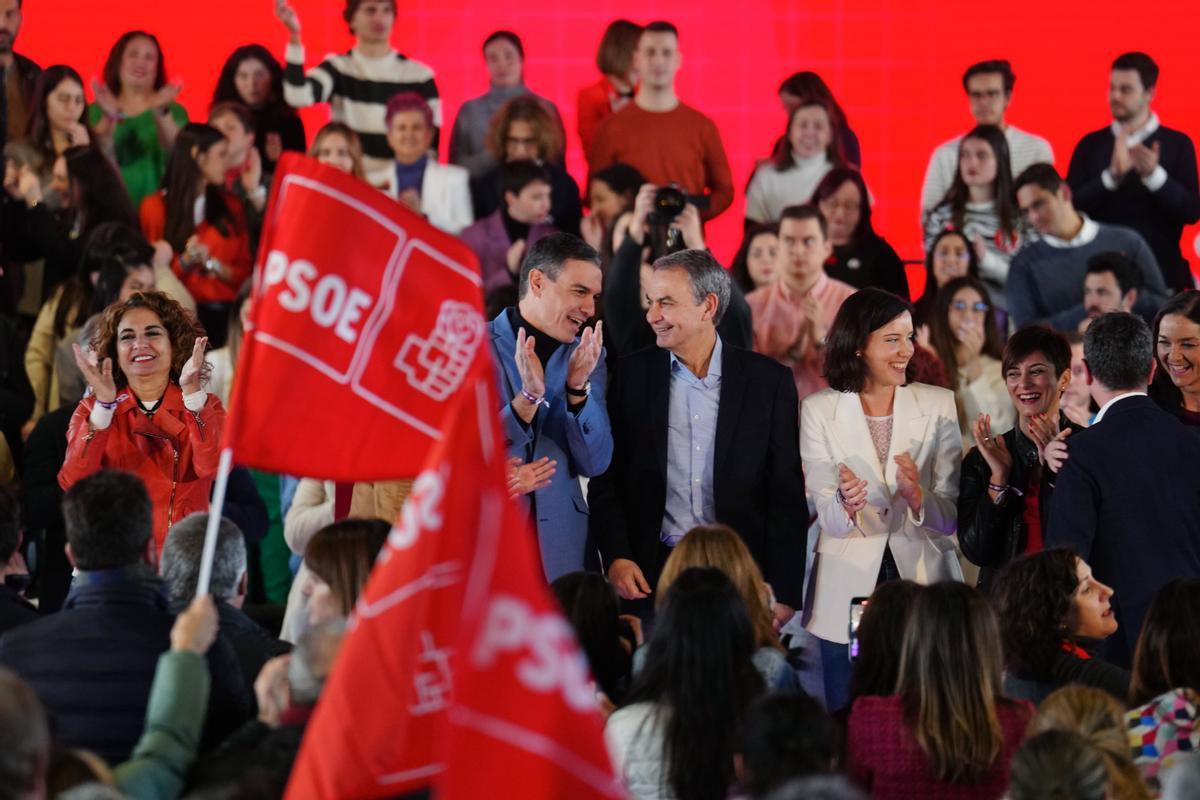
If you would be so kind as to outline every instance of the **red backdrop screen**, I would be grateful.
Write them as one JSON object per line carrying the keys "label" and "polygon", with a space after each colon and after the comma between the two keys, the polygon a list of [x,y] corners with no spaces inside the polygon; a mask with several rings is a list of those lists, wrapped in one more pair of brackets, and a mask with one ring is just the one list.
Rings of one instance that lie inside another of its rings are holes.
{"label": "red backdrop screen", "polygon": [[[620,16],[644,23],[658,18],[674,21],[681,31],[680,97],[717,120],[739,189],[743,189],[757,159],[766,157],[785,122],[775,91],[782,78],[796,70],[815,69],[831,85],[861,141],[864,173],[876,202],[877,227],[906,259],[921,259],[918,198],[925,165],[934,146],[972,126],[960,77],[968,63],[989,58],[1009,58],[1018,76],[1009,121],[1051,140],[1060,172],[1065,172],[1073,146],[1084,133],[1109,123],[1106,96],[1110,61],[1123,50],[1143,49],[1157,59],[1162,71],[1154,107],[1166,125],[1194,134],[1200,130],[1200,109],[1193,90],[1198,61],[1192,4],[1180,0],[1129,5],[1111,0],[1074,0],[947,3],[933,0],[648,0],[541,0],[523,5],[492,0],[400,0],[394,46],[436,69],[448,126],[461,102],[486,90],[487,77],[479,47],[489,32],[503,27],[519,33],[526,47],[526,84],[558,104],[569,132],[568,166],[581,184],[586,174],[574,124],[576,91],[597,78],[593,56],[606,23]],[[25,0],[25,18],[16,49],[43,64],[69,63],[88,79],[99,75],[108,49],[122,32],[136,27],[155,33],[163,44],[169,76],[184,78],[182,101],[194,119],[205,115],[220,67],[233,48],[253,41],[264,44],[282,60],[287,35],[273,15],[273,0],[55,0]],[[342,0],[292,0],[301,17],[310,66],[328,52],[347,50],[352,40],[341,17]],[[733,207],[710,226],[709,241],[719,258],[730,259],[740,238],[744,202],[740,191]],[[321,108],[304,113],[310,136],[328,115]],[[1191,228],[1185,235],[1184,252],[1195,263]]]}

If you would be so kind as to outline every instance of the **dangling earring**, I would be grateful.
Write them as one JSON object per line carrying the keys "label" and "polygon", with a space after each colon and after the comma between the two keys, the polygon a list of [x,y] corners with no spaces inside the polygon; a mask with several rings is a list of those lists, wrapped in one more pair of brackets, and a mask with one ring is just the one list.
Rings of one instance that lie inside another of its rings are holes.
{"label": "dangling earring", "polygon": [[860,351],[856,351],[856,354],[855,352],[856,357],[861,358],[862,356],[862,352]]}

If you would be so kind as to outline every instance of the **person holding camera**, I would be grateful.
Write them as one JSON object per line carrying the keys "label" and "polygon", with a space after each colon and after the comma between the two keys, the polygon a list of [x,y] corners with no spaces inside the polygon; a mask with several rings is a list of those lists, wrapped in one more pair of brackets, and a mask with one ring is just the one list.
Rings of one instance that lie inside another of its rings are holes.
{"label": "person holding camera", "polygon": [[598,171],[614,163],[625,163],[634,167],[655,184],[677,183],[693,196],[704,196],[709,205],[702,209],[704,219],[714,219],[732,204],[734,194],[731,171],[718,129],[712,120],[699,111],[681,102],[676,94],[675,79],[681,64],[678,31],[670,22],[656,21],[643,28],[634,57],[634,67],[641,81],[633,102],[606,118],[598,128],[587,160],[592,171]]}
{"label": "person holding camera", "polygon": [[833,251],[825,218],[815,205],[785,207],[780,223],[780,253],[776,281],[748,294],[746,301],[752,313],[754,350],[777,360],[792,370],[800,400],[828,385],[824,377],[824,349],[827,332],[842,303],[857,290],[852,286],[827,276],[824,267]]}
{"label": "person holding camera", "polygon": [[[706,249],[700,212],[676,186],[641,185],[635,198],[633,210],[617,220],[613,240],[621,242],[614,254],[604,281],[603,307],[610,351],[620,357],[654,345],[653,331],[646,323],[645,280],[652,271],[651,265],[657,258],[682,249]],[[750,309],[740,288],[733,283],[727,311],[717,324],[717,329],[724,341],[749,350],[752,342]]]}

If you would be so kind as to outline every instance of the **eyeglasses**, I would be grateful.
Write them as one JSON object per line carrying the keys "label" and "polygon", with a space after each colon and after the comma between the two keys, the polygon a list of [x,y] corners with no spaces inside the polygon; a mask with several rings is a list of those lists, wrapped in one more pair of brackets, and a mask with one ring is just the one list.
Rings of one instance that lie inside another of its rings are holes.
{"label": "eyeglasses", "polygon": [[959,312],[973,311],[977,313],[985,313],[990,310],[991,306],[989,304],[982,302],[969,303],[965,301],[955,301],[951,303],[950,308]]}

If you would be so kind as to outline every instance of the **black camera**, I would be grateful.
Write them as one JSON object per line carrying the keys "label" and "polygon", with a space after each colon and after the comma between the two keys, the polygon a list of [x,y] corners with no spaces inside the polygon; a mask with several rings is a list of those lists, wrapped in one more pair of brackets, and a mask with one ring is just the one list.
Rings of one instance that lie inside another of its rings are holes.
{"label": "black camera", "polygon": [[680,232],[670,226],[683,211],[686,205],[690,203],[700,210],[707,210],[710,206],[710,197],[706,195],[690,195],[679,185],[672,183],[657,188],[654,198],[653,207],[648,217],[650,240],[650,260],[684,249]]}

